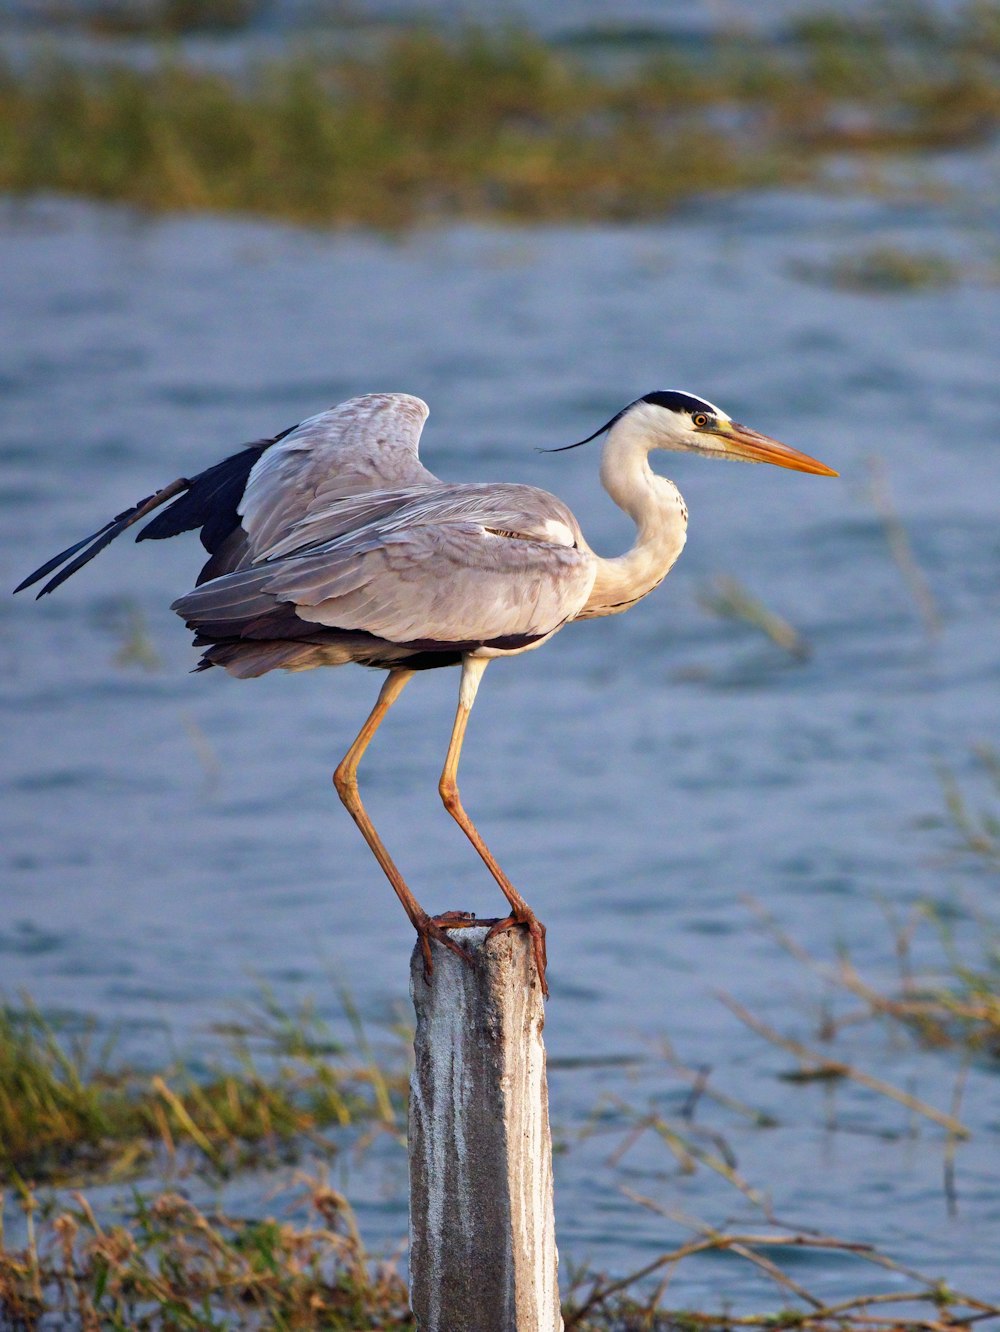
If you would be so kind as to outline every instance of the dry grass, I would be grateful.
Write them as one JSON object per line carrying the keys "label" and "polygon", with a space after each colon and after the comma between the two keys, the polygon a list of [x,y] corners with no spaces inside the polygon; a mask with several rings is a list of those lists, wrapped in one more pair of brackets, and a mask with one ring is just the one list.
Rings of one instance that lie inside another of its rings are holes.
{"label": "dry grass", "polygon": [[[201,1208],[173,1191],[146,1198],[136,1193],[117,1224],[100,1220],[84,1196],[48,1209],[33,1192],[22,1196],[27,1240],[17,1249],[0,1245],[0,1316],[3,1326],[31,1331],[60,1314],[66,1326],[83,1329],[287,1329],[383,1329],[413,1327],[405,1286],[392,1263],[374,1262],[366,1252],[347,1201],[324,1180],[301,1177],[296,1222],[274,1218],[244,1219]],[[1000,1306],[970,1297],[896,1263],[871,1246],[778,1226],[731,1233],[672,1216],[648,1198],[632,1193],[633,1201],[686,1226],[693,1238],[662,1253],[634,1273],[613,1280],[586,1272],[574,1276],[564,1307],[565,1327],[580,1332],[648,1332],[652,1329],[799,1328],[814,1332],[881,1332],[904,1327],[915,1332],[938,1332],[1000,1317]],[[753,1265],[779,1288],[779,1307],[738,1315],[666,1307],[662,1298],[680,1263],[711,1252],[727,1252]],[[805,1250],[826,1250],[896,1274],[898,1287],[889,1294],[863,1294],[837,1302],[823,1301],[780,1267],[780,1260]]]}
{"label": "dry grass", "polygon": [[[681,1218],[642,1196],[625,1189],[633,1201],[694,1231],[695,1238],[663,1253],[630,1275],[614,1280],[589,1274],[578,1275],[564,1310],[566,1332],[689,1332],[730,1328],[797,1329],[813,1332],[940,1332],[1000,1318],[1000,1306],[950,1289],[946,1284],[902,1266],[869,1245],[853,1243],[835,1237],[784,1229],[731,1233]],[[664,1306],[663,1297],[679,1263],[702,1254],[727,1252],[753,1265],[779,1288],[783,1302],[779,1307],[736,1315],[724,1312],[702,1312]],[[899,1288],[890,1293],[860,1295],[839,1301],[823,1300],[782,1269],[776,1260],[808,1249],[827,1250],[899,1275]],[[644,1285],[649,1294],[639,1294]]]}
{"label": "dry grass", "polygon": [[412,1327],[405,1286],[392,1265],[370,1262],[345,1199],[323,1180],[302,1181],[303,1224],[268,1217],[252,1221],[203,1210],[173,1191],[149,1198],[137,1194],[119,1224],[101,1223],[83,1195],[39,1219],[40,1201],[31,1193],[22,1200],[28,1220],[28,1243],[14,1251],[0,1246],[0,1319],[5,1327],[31,1330],[61,1312],[67,1326],[83,1329],[225,1329],[382,1329]]}
{"label": "dry grass", "polygon": [[[957,950],[946,926],[929,906],[918,906],[905,923],[895,925],[893,946],[899,965],[898,981],[893,987],[877,986],[863,976],[845,952],[830,960],[815,957],[780,928],[758,902],[748,898],[748,905],[782,947],[816,974],[832,991],[855,997],[862,1006],[848,1009],[835,1017],[825,1011],[819,1036],[828,1043],[842,1031],[876,1018],[910,1034],[921,1046],[930,1049],[945,1049],[1000,1058],[1000,936],[995,927],[983,921],[981,957],[972,960]],[[737,1015],[766,1039],[789,1050],[799,1058],[802,1080],[821,1076],[862,1078],[856,1071],[824,1054],[781,1036],[729,1001]],[[932,931],[940,944],[940,964],[933,974],[915,974],[910,962],[914,935],[920,929]],[[952,1116],[927,1108],[917,1111],[944,1124],[951,1132],[963,1137],[964,1129]],[[882,1092],[902,1102],[904,1095],[896,1090]]]}
{"label": "dry grass", "polygon": [[285,61],[247,72],[239,82],[167,61],[151,74],[120,64],[85,70],[52,62],[0,77],[0,188],[18,194],[54,190],[124,201],[149,209],[244,211],[309,223],[364,224],[387,228],[453,216],[530,220],[620,219],[656,216],[693,194],[819,180],[830,153],[911,152],[964,146],[989,139],[1000,116],[998,12],[989,2],[948,20],[909,6],[854,20],[831,18],[801,25],[788,42],[764,44],[734,32],[695,54],[666,47],[647,64],[614,77],[522,33],[404,34],[367,57]]}

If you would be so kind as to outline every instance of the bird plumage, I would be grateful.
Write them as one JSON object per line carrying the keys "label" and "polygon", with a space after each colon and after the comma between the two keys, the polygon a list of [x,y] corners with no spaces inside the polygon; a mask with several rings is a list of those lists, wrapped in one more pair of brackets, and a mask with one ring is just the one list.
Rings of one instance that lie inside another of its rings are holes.
{"label": "bird plumage", "polygon": [[647,455],[655,448],[691,450],[722,456],[749,440],[751,457],[763,447],[767,460],[824,472],[830,469],[731,422],[713,403],[680,390],[655,390],[625,407],[582,444],[606,432],[601,468],[603,487],[636,523],[638,537],[629,552],[607,560],[591,551],[572,512],[554,494],[523,484],[445,484],[420,463],[419,440],[429,410],[420,399],[404,394],[371,394],[349,400],[269,439],[260,440],[191,478],[180,478],[49,561],[21,584],[19,590],[52,573],[39,596],[51,591],[156,506],[171,502],[141,529],[136,540],[161,539],[197,528],[209,556],[193,591],[173,603],[205,649],[201,666],[220,665],[236,676],[255,676],[277,668],[298,670],[353,661],[376,667],[452,665],[467,655],[500,656],[538,646],[570,620],[621,613],[658,586],[679,555],[686,537],[687,511],[676,485],[650,468]]}
{"label": "bird plumage", "polygon": [[[579,530],[569,510],[544,492],[527,486],[435,485],[400,491],[377,491],[316,509],[299,546],[289,536],[245,567],[203,584],[173,605],[202,641],[220,641],[223,652],[208,648],[204,658],[242,676],[272,669],[273,647],[261,653],[258,640],[294,639],[302,644],[301,656],[289,651],[282,664],[293,669],[318,664],[340,664],[357,650],[364,664],[382,664],[373,638],[385,642],[386,662],[405,662],[407,648],[415,655],[439,652],[453,660],[455,652],[498,655],[536,645],[554,632],[585,603],[595,576],[594,556],[577,545]],[[371,636],[359,644],[356,632]]]}
{"label": "bird plumage", "polygon": [[357,764],[385,714],[415,671],[460,663],[463,669],[458,709],[439,790],[446,806],[469,837],[507,898],[512,914],[493,928],[528,927],[544,988],[544,930],[483,843],[457,796],[456,771],[468,717],[487,660],[540,646],[570,620],[618,614],[648,594],[670,570],[686,542],[687,510],[676,486],[648,465],[651,450],[690,451],[836,476],[829,467],[733,421],[710,402],[678,390],[659,390],[629,404],[581,444],[606,433],[600,479],[612,499],[635,520],[637,532],[632,549],[613,559],[600,558],[588,545],[572,512],[557,496],[525,484],[445,484],[423,466],[417,452],[428,409],[420,399],[402,394],[374,394],[349,400],[269,439],[259,440],[191,478],[179,478],[52,558],[21,583],[17,591],[48,577],[38,596],[51,592],[124,531],[160,508],[136,539],[161,539],[197,528],[209,556],[193,590],[173,603],[204,650],[200,668],[219,666],[240,677],[354,662],[390,672],[374,711],[334,775],[338,790],[418,931],[429,971],[431,938],[461,953],[446,931],[458,927],[453,917],[432,918],[420,907],[385,850],[359,798]]}

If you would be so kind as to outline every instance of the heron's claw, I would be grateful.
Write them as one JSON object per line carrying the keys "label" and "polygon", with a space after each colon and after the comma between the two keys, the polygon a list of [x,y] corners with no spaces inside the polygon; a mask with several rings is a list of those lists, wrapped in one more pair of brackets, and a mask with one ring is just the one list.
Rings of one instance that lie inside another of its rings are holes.
{"label": "heron's claw", "polygon": [[543,996],[548,998],[549,993],[546,977],[547,954],[546,949],[546,928],[531,911],[520,914],[513,914],[495,923],[490,929],[486,937],[486,942],[496,935],[522,925],[528,930],[531,940],[533,955],[541,986]]}
{"label": "heron's claw", "polygon": [[430,983],[434,967],[429,940],[434,939],[454,953],[469,965],[474,965],[474,959],[465,949],[452,940],[443,926],[465,920],[469,917],[469,913],[457,911],[448,911],[436,917],[425,916],[415,924],[424,961],[424,975],[426,983]]}

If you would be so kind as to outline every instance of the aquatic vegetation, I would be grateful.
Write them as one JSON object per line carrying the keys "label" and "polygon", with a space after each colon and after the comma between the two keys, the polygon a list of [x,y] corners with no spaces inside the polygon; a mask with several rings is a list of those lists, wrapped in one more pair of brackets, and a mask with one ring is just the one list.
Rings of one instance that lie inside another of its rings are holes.
{"label": "aquatic vegetation", "polygon": [[[941,1332],[947,1327],[1000,1316],[1000,1307],[950,1289],[946,1284],[899,1265],[873,1247],[811,1232],[790,1232],[777,1224],[773,1230],[734,1233],[688,1222],[686,1228],[695,1232],[693,1239],[661,1254],[625,1278],[613,1279],[585,1272],[576,1275],[564,1311],[565,1329],[580,1332],[686,1332],[740,1328],[806,1329],[812,1332],[859,1329]],[[703,1253],[728,1253],[748,1261],[771,1279],[787,1302],[777,1309],[743,1314],[666,1308],[661,1302],[679,1262]],[[898,1274],[901,1288],[890,1293],[862,1295],[836,1302],[821,1299],[778,1265],[783,1252],[790,1254],[810,1249],[839,1253]],[[624,1190],[635,1202],[671,1219],[671,1214],[643,1196]],[[655,1278],[660,1278],[648,1296],[639,1292]],[[912,1312],[923,1305],[925,1314]]]}
{"label": "aquatic vegetation", "polygon": [[124,668],[136,668],[150,673],[158,671],[162,665],[162,660],[151,635],[143,612],[136,603],[127,600],[116,606],[109,627],[118,639],[119,645],[113,656],[114,664]]}
{"label": "aquatic vegetation", "polygon": [[[117,1222],[101,1221],[83,1195],[47,1209],[33,1192],[22,1197],[28,1239],[19,1247],[6,1247],[0,1234],[0,1315],[6,1325],[30,1331],[60,1312],[70,1326],[145,1329],[273,1328],[382,1329],[414,1327],[405,1286],[392,1263],[374,1261],[366,1252],[348,1201],[323,1178],[300,1178],[297,1210],[305,1221],[237,1217],[199,1207],[174,1191],[148,1196],[135,1192]],[[893,1329],[901,1326],[927,1332],[999,1316],[1000,1307],[950,1289],[941,1282],[902,1267],[871,1246],[781,1227],[733,1233],[695,1224],[693,1238],[662,1253],[628,1276],[614,1280],[585,1270],[573,1275],[563,1310],[566,1328],[582,1332],[629,1332],[640,1329],[800,1328],[805,1329]],[[683,1260],[724,1251],[755,1265],[780,1288],[780,1307],[742,1315],[669,1308],[662,1303],[670,1277]],[[778,1265],[782,1256],[821,1248],[899,1274],[897,1290],[831,1302],[819,1298]],[[659,1210],[649,1199],[633,1196],[638,1204]]]}
{"label": "aquatic vegetation", "polygon": [[942,631],[942,618],[932,589],[918,561],[907,529],[895,506],[890,489],[885,461],[880,456],[873,456],[868,459],[868,469],[870,478],[869,499],[881,523],[890,555],[899,572],[919,615],[928,640],[935,641]]}
{"label": "aquatic vegetation", "polygon": [[[878,987],[862,976],[846,954],[832,964],[820,963],[780,931],[776,935],[785,946],[835,986],[863,1001],[866,1017],[882,1020],[908,1033],[920,1046],[930,1049],[948,1049],[1000,1060],[1000,921],[989,907],[978,908],[959,902],[958,911],[975,922],[974,943],[958,940],[953,915],[934,903],[920,903],[905,922],[892,921],[892,946],[899,963],[899,982],[894,988]],[[973,752],[991,803],[976,808],[954,772],[943,766],[939,773],[945,804],[945,815],[923,820],[924,825],[947,833],[948,851],[994,875],[1000,864],[1000,818],[994,806],[1000,791],[1000,756],[990,745],[978,745]],[[933,969],[916,972],[911,963],[915,937],[920,931],[937,944],[939,962]],[[847,1013],[830,1029],[833,1035],[839,1025],[856,1024],[861,1014]]]}
{"label": "aquatic vegetation", "polygon": [[[821,1038],[828,1043],[842,1030],[872,1019],[886,1020],[897,1029],[906,1030],[923,1048],[971,1051],[1000,1059],[1000,931],[995,922],[981,921],[978,942],[981,952],[977,959],[957,947],[948,925],[931,905],[921,905],[904,925],[896,924],[892,947],[899,961],[899,981],[894,987],[875,985],[861,974],[846,954],[831,962],[815,957],[777,926],[759,903],[747,903],[784,950],[805,964],[833,990],[854,996],[864,1005],[836,1016],[824,1015]],[[913,1098],[897,1089],[873,1086],[878,1080],[781,1035],[730,1001],[738,1016],[765,1038],[799,1056],[801,1073],[789,1075],[803,1081],[817,1077],[847,1077],[904,1103]],[[940,965],[932,971],[916,974],[910,964],[914,933],[920,929],[932,930],[940,945]],[[944,1125],[954,1137],[965,1136],[965,1129],[952,1114],[913,1104],[910,1108]]]}
{"label": "aquatic vegetation", "polygon": [[758,629],[777,646],[799,661],[809,660],[811,648],[796,628],[752,594],[739,579],[731,575],[719,575],[699,589],[697,596],[699,603],[706,611],[719,617],[745,623]]}
{"label": "aquatic vegetation", "polygon": [[199,1076],[179,1062],[154,1074],[118,1062],[107,1042],[100,1048],[92,1025],[75,1035],[46,1018],[30,1003],[0,1008],[0,1182],[69,1182],[98,1174],[113,1181],[133,1177],[157,1160],[222,1175],[255,1162],[293,1156],[303,1141],[326,1153],[337,1149],[319,1130],[360,1124],[398,1132],[406,1081],[403,1057],[393,1071],[384,1071],[362,1039],[352,1052],[337,1044],[309,1009],[290,1015],[266,997],[246,1021],[219,1028],[223,1046]]}
{"label": "aquatic vegetation", "polygon": [[[280,1197],[246,1216],[181,1195],[176,1178],[186,1156],[191,1169],[211,1181],[223,1172],[260,1163],[259,1146],[293,1163],[300,1152],[330,1145],[313,1130],[325,1121],[398,1132],[406,1082],[393,1059],[384,1071],[360,1033],[353,1061],[308,1009],[290,1013],[265,994],[253,1010],[217,1029],[237,1066],[225,1074],[210,1066],[199,1079],[178,1066],[160,1075],[114,1070],[109,1051],[95,1051],[92,1032],[74,1040],[48,1023],[30,1005],[6,1012],[0,1032],[0,1142],[20,1144],[20,1159],[2,1163],[13,1187],[5,1197],[9,1238],[0,1224],[0,1324],[32,1330],[58,1314],[71,1326],[151,1329],[232,1327],[411,1328],[405,1286],[394,1265],[368,1254],[347,1199],[321,1174],[296,1173]],[[697,1107],[710,1102],[740,1127],[772,1131],[776,1119],[718,1086],[710,1068],[686,1066],[663,1041],[662,1063],[689,1092],[671,1113],[662,1101],[637,1110],[620,1096],[605,1100],[580,1135],[611,1134],[617,1142],[607,1162],[614,1170],[642,1139],[660,1144],[681,1175],[705,1170],[721,1178],[761,1220],[734,1228],[698,1222],[644,1194],[631,1161],[620,1190],[635,1204],[683,1231],[634,1272],[611,1277],[590,1270],[570,1271],[564,1306],[566,1326],[579,1332],[629,1332],[633,1329],[803,1328],[813,1332],[908,1328],[921,1332],[1000,1317],[1000,1307],[905,1266],[872,1245],[788,1225],[774,1216],[767,1187],[744,1176],[725,1132],[699,1120]],[[740,1313],[671,1307],[664,1301],[679,1265],[720,1253],[752,1265],[777,1288],[778,1304]],[[773,1032],[746,1012],[754,1029],[799,1057],[804,1077],[850,1078],[946,1129],[946,1173],[963,1132],[956,1098],[945,1114],[901,1090]],[[911,977],[903,997],[878,995],[842,958],[835,970],[810,958],[764,917],[783,946],[865,1003],[869,1016],[907,1024],[923,1039],[927,1008],[920,980]],[[89,1167],[107,1184],[142,1160],[147,1178],[114,1202],[24,1182],[29,1168],[58,1183],[78,1174],[89,1150]],[[804,1250],[821,1250],[859,1265],[858,1283],[835,1301],[812,1290],[799,1258]],[[858,1027],[857,1013],[824,1019],[823,1041]],[[889,1292],[863,1278],[868,1268],[895,1275]],[[910,932],[894,939],[904,977]],[[170,1183],[155,1183],[162,1167],[170,1169]]]}
{"label": "aquatic vegetation", "polygon": [[[940,774],[948,817],[945,822],[950,826],[956,851],[975,858],[994,869],[1000,866],[1000,813],[989,807],[974,810],[970,805],[968,797],[952,771],[942,767]],[[978,745],[974,751],[980,768],[987,778],[993,799],[1000,797],[1000,754],[990,745]],[[1000,941],[997,942],[996,959],[1000,966]]]}
{"label": "aquatic vegetation", "polygon": [[943,255],[931,252],[918,252],[887,245],[879,245],[862,251],[841,255],[824,264],[797,262],[790,267],[797,277],[820,284],[851,291],[884,293],[910,291],[953,286],[961,279],[960,267]]}
{"label": "aquatic vegetation", "polygon": [[499,43],[476,37],[456,49],[440,38],[416,35],[394,43],[376,63],[346,60],[328,70],[313,62],[295,61],[262,69],[245,89],[217,75],[170,65],[149,76],[118,66],[96,74],[51,65],[24,79],[7,78],[0,95],[3,122],[20,130],[0,137],[0,187],[16,192],[51,189],[122,200],[147,208],[239,210],[308,222],[401,226],[420,219],[453,216],[521,217],[634,216],[667,207],[678,198],[716,184],[750,184],[766,175],[752,154],[741,160],[718,135],[694,126],[659,136],[633,112],[617,112],[592,76],[575,74],[560,58],[525,38]]}
{"label": "aquatic vegetation", "polygon": [[[695,194],[822,180],[830,153],[911,152],[964,146],[988,140],[1000,117],[996,4],[989,3],[947,20],[909,7],[856,18],[813,19],[776,44],[724,32],[698,52],[663,44],[649,59],[614,73],[522,32],[406,33],[367,54],[282,60],[247,69],[234,79],[167,58],[152,72],[131,68],[124,60],[95,68],[48,61],[0,77],[0,188],[20,195],[46,189],[120,200],[145,208],[236,210],[318,224],[362,224],[390,228],[457,216],[528,220],[628,219],[658,215]],[[932,280],[926,265],[890,263],[884,257],[863,267],[854,281],[912,284]]]}

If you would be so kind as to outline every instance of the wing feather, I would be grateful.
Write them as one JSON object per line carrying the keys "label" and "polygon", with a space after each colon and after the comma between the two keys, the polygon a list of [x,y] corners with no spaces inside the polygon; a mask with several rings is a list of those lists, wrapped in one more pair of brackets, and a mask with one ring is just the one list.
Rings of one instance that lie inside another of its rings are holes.
{"label": "wing feather", "polygon": [[454,486],[423,493],[364,526],[296,554],[274,558],[206,584],[175,603],[175,609],[202,635],[238,636],[241,615],[252,637],[281,637],[268,623],[267,604],[275,615],[286,617],[289,604],[304,624],[371,634],[396,644],[469,644],[547,636],[583,608],[594,580],[595,562],[590,550],[570,540],[578,530],[571,512],[555,497],[526,486]]}
{"label": "wing feather", "polygon": [[270,556],[280,545],[283,549],[301,528],[309,538],[309,526],[316,514],[330,511],[341,501],[361,493],[440,485],[418,459],[419,438],[429,410],[423,400],[404,394],[372,394],[352,399],[305,421],[264,453],[251,471],[239,509],[253,560]]}

